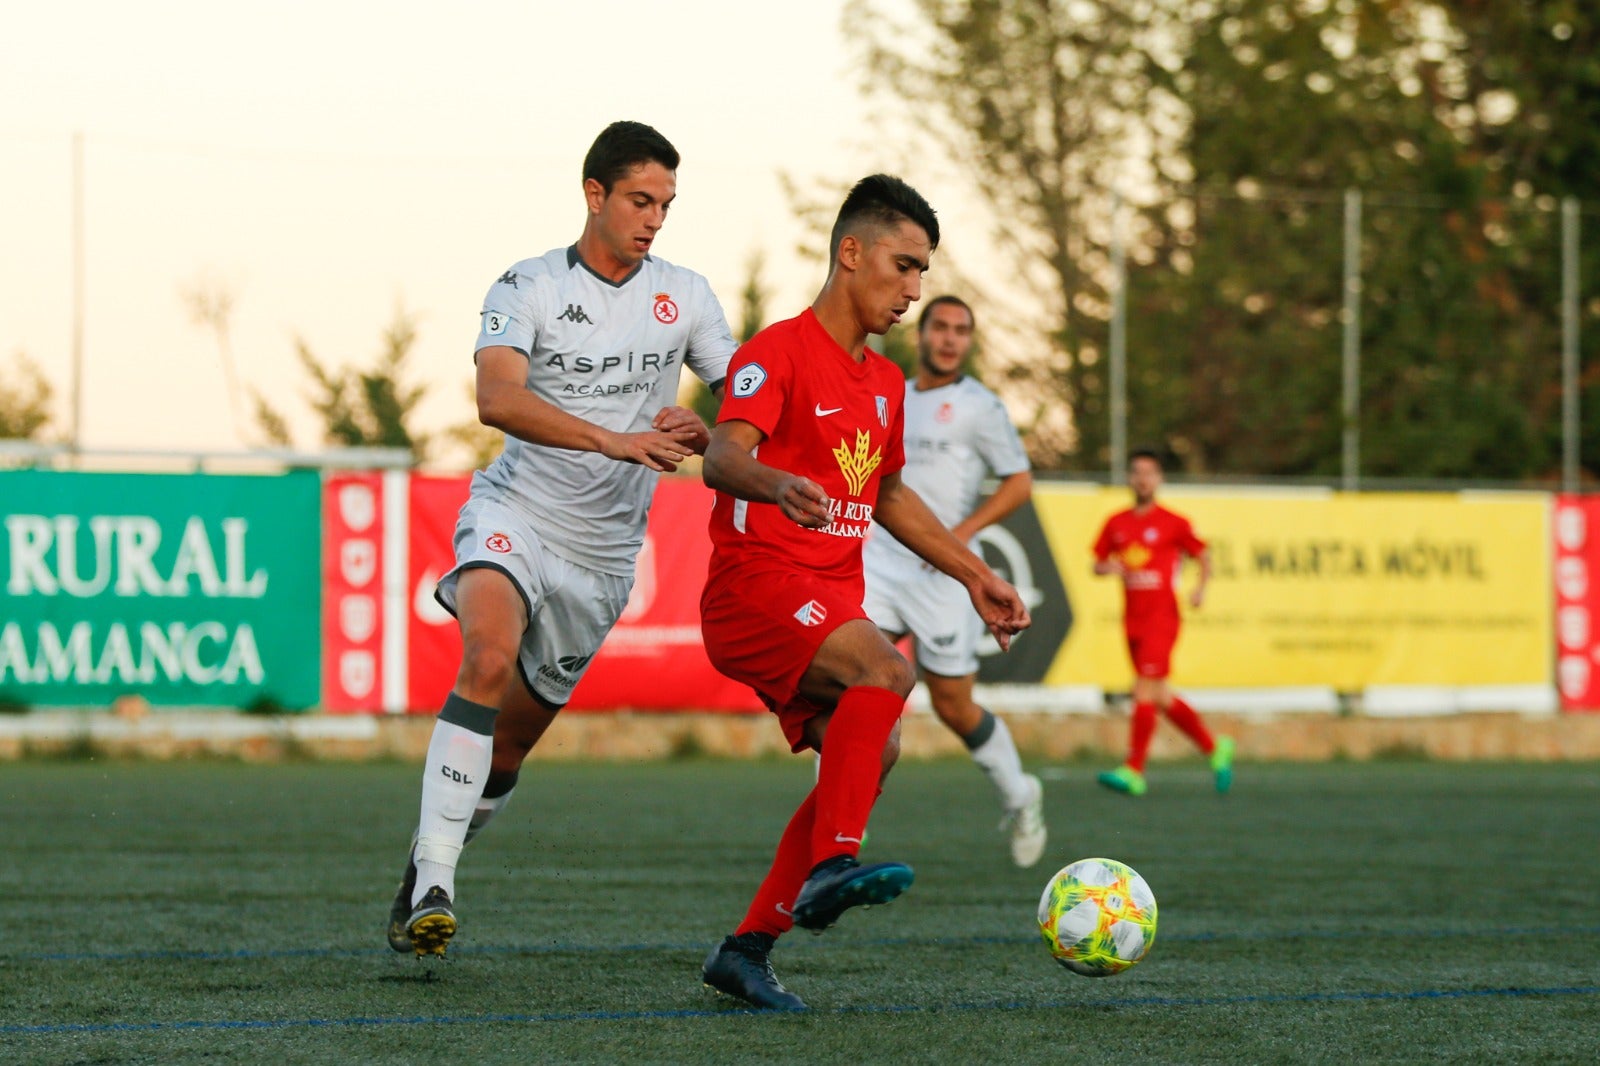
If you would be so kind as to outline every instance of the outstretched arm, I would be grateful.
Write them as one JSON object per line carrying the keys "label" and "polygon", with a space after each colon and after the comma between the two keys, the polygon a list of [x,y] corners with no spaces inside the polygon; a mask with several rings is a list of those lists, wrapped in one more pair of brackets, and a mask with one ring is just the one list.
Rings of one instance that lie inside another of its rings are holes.
{"label": "outstretched arm", "polygon": [[938,519],[917,494],[905,484],[897,472],[882,479],[873,517],[894,536],[931,565],[966,585],[976,610],[1003,649],[1008,649],[1011,636],[1028,627],[1031,621],[1027,608],[1015,589],[997,575]]}
{"label": "outstretched arm", "polygon": [[753,453],[764,437],[763,432],[751,423],[736,419],[720,422],[711,432],[702,471],[706,486],[741,499],[777,505],[789,519],[806,528],[822,528],[828,524],[831,501],[821,486],[811,480],[761,463]]}
{"label": "outstretched arm", "polygon": [[692,428],[624,433],[613,431],[584,420],[537,396],[527,388],[528,357],[511,347],[491,346],[478,350],[475,394],[480,422],[527,442],[548,447],[598,452],[615,461],[638,463],[659,471],[671,471],[691,453],[695,434]]}
{"label": "outstretched arm", "polygon": [[1204,549],[1195,557],[1199,567],[1199,578],[1190,595],[1190,606],[1196,609],[1202,607],[1207,586],[1211,577],[1212,569],[1209,550]]}

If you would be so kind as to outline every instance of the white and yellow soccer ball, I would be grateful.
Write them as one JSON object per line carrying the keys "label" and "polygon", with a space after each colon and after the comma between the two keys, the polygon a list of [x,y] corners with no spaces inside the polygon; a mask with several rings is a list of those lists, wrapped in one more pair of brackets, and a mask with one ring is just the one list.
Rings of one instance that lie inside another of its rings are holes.
{"label": "white and yellow soccer ball", "polygon": [[1149,885],[1136,871],[1121,862],[1103,858],[1090,858],[1071,863],[1052,876],[1041,898],[1037,915],[1040,931],[1053,957],[1066,968],[1084,976],[1100,977],[1120,973],[1143,959],[1153,946],[1157,925],[1157,904]]}

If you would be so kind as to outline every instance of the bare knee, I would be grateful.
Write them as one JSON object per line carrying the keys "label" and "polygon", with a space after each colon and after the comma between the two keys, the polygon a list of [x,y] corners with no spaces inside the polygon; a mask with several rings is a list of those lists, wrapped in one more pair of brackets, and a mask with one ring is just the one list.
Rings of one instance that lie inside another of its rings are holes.
{"label": "bare knee", "polygon": [[493,642],[468,642],[464,650],[455,690],[464,698],[491,706],[497,705],[500,696],[516,676],[517,653],[515,647],[509,647]]}
{"label": "bare knee", "polygon": [[916,678],[915,670],[903,656],[894,654],[874,658],[860,665],[852,678],[847,681],[846,687],[868,686],[882,688],[895,692],[903,698],[909,696],[915,684]]}

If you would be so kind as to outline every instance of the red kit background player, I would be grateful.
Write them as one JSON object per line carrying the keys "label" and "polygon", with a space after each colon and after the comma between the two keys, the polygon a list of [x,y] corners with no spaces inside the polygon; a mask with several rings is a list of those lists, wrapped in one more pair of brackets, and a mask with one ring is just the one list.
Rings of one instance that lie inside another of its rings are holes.
{"label": "red kit background player", "polygon": [[1199,577],[1189,596],[1190,607],[1201,608],[1210,574],[1210,561],[1205,542],[1196,535],[1188,519],[1157,504],[1156,494],[1164,479],[1161,459],[1152,450],[1135,451],[1128,460],[1128,484],[1134,495],[1134,506],[1110,516],[1094,544],[1094,573],[1121,577],[1125,592],[1125,631],[1135,675],[1129,756],[1121,767],[1097,775],[1102,786],[1133,795],[1142,795],[1147,791],[1144,769],[1159,710],[1210,758],[1216,789],[1225,793],[1231,785],[1233,741],[1227,737],[1213,737],[1195,710],[1173,692],[1168,681],[1171,655],[1182,624],[1177,599],[1177,580],[1184,558],[1194,558],[1199,565]]}

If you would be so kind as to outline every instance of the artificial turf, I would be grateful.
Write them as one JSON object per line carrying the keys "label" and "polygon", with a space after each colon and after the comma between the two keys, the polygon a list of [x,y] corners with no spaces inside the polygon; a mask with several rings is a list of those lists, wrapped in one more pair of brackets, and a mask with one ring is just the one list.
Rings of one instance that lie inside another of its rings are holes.
{"label": "artificial turf", "polygon": [[[389,764],[29,762],[0,766],[4,850],[0,863],[0,1063],[471,1062],[1592,1062],[1600,1059],[1600,766],[1413,762],[1240,765],[1232,795],[1216,796],[1199,762],[1153,766],[1149,795],[1136,799],[1097,790],[1089,765],[1044,766],[1051,844],[1032,871],[1009,865],[989,784],[967,761],[902,762],[874,813],[865,858],[908,861],[917,884],[892,906],[851,913],[821,938],[793,932],[773,955],[780,977],[811,1004],[808,1014],[748,1014],[699,985],[700,959],[740,918],[785,820],[813,779],[810,761],[687,760],[646,764],[529,764],[509,810],[466,852],[457,888],[461,931],[445,963],[430,966],[390,952],[381,931],[417,806],[418,767]],[[1150,957],[1126,974],[1097,981],[1072,975],[1051,961],[1033,922],[1038,895],[1057,866],[1097,854],[1126,861],[1147,878],[1160,902],[1160,929]]]}

